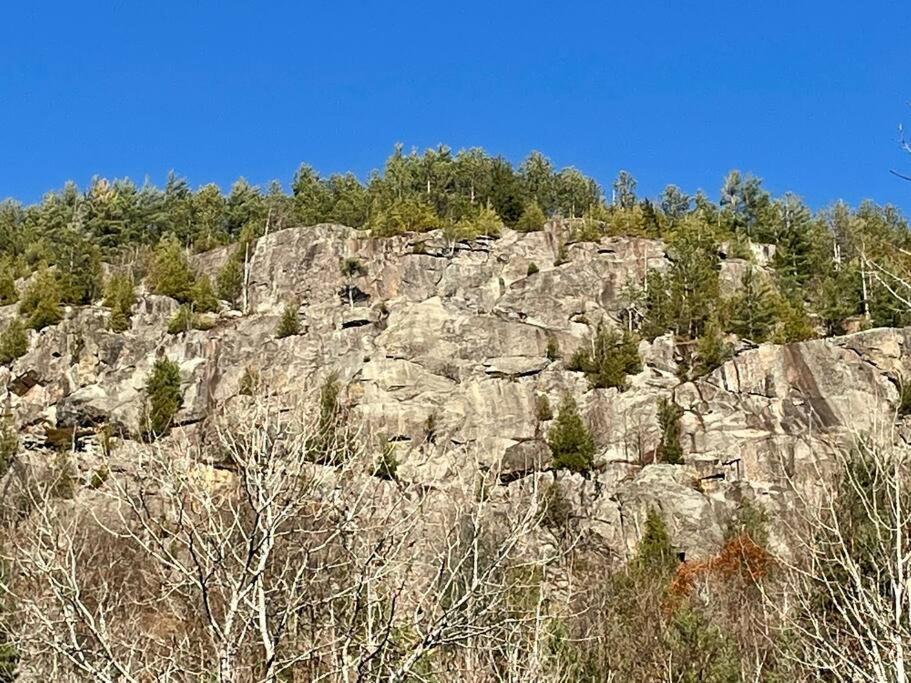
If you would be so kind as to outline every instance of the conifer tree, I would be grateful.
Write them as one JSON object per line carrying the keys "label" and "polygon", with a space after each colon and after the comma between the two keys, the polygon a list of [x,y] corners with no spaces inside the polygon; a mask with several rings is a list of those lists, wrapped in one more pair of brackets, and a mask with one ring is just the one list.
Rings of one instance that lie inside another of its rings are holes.
{"label": "conifer tree", "polygon": [[661,439],[656,450],[656,455],[659,462],[676,465],[683,463],[683,450],[680,442],[681,434],[679,420],[683,413],[682,409],[671,400],[663,397],[658,401],[658,418],[661,435]]}
{"label": "conifer tree", "polygon": [[15,275],[13,267],[9,262],[4,261],[0,266],[0,305],[9,305],[15,303],[18,298],[18,292],[15,281]]}
{"label": "conifer tree", "polygon": [[148,276],[149,287],[153,293],[171,297],[181,303],[189,303],[192,299],[192,291],[195,279],[191,268],[188,262],[183,248],[174,235],[168,235],[161,240],[155,250]]}
{"label": "conifer tree", "polygon": [[298,312],[298,306],[293,303],[288,303],[285,307],[276,330],[276,338],[281,339],[300,334],[300,322]]}
{"label": "conifer tree", "polygon": [[210,278],[205,274],[198,277],[191,290],[191,298],[194,311],[200,313],[213,312],[217,312],[219,307],[218,301],[213,290]]}
{"label": "conifer tree", "polygon": [[695,368],[698,374],[702,375],[710,372],[724,363],[731,355],[731,348],[725,343],[722,331],[717,321],[713,318],[706,325],[696,344],[696,364]]}
{"label": "conifer tree", "polygon": [[115,332],[122,332],[129,329],[132,315],[132,309],[135,303],[135,293],[132,278],[127,274],[114,274],[109,280],[105,289],[104,305],[111,309],[109,324],[110,329]]}
{"label": "conifer tree", "polygon": [[167,433],[172,425],[173,418],[181,408],[183,404],[183,396],[180,384],[180,371],[177,364],[165,357],[159,357],[155,362],[146,383],[145,392],[146,403],[141,420],[141,426],[146,440],[153,440]]}
{"label": "conifer tree", "polygon": [[750,340],[756,343],[760,343],[767,340],[773,329],[777,315],[777,300],[770,287],[756,276],[751,267],[745,274],[741,284],[741,288],[732,302],[732,313],[730,325],[730,329],[739,336]]}
{"label": "conifer tree", "polygon": [[29,327],[39,331],[45,327],[59,323],[63,318],[63,310],[61,306],[60,288],[54,273],[45,267],[35,277],[22,294],[19,305],[19,313],[26,318]]}
{"label": "conifer tree", "polygon": [[658,576],[667,576],[677,564],[676,557],[664,520],[655,509],[650,508],[646,516],[643,533],[637,548],[637,553],[634,563],[635,568],[646,573]]}
{"label": "conifer tree", "polygon": [[551,450],[553,461],[553,466],[558,469],[567,469],[574,472],[587,472],[591,470],[594,463],[595,447],[593,436],[581,418],[576,403],[568,392],[564,397],[555,420],[548,434],[548,444]]}
{"label": "conifer tree", "polygon": [[18,317],[11,321],[0,335],[0,364],[8,364],[25,354],[28,349],[28,342],[26,328]]}
{"label": "conifer tree", "polygon": [[9,470],[13,463],[18,452],[19,446],[19,439],[15,421],[8,404],[0,418],[0,479],[2,479]]}
{"label": "conifer tree", "polygon": [[537,201],[533,201],[525,205],[525,206],[515,225],[516,230],[522,232],[534,232],[543,230],[546,221],[546,217],[540,205]]}
{"label": "conifer tree", "polygon": [[216,281],[219,297],[236,305],[242,294],[243,289],[244,271],[244,267],[243,262],[231,257],[220,270]]}
{"label": "conifer tree", "polygon": [[594,388],[605,388],[614,387],[622,390],[626,388],[626,376],[641,372],[641,361],[638,351],[638,340],[632,333],[625,331],[621,333],[600,324],[595,335],[582,343],[573,355],[567,368],[571,370],[584,372]]}

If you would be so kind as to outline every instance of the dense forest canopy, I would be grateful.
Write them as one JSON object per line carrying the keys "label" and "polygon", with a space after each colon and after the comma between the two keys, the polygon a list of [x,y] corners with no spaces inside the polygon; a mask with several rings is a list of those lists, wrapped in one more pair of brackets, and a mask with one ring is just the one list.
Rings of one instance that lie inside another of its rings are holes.
{"label": "dense forest canopy", "polygon": [[[540,231],[548,220],[557,221],[566,244],[612,236],[638,236],[665,240],[672,263],[670,270],[627,292],[629,326],[649,338],[670,330],[683,339],[700,340],[704,354],[724,354],[718,336],[727,331],[755,341],[791,341],[841,332],[851,316],[862,316],[864,324],[898,326],[911,322],[901,280],[911,247],[907,223],[896,208],[866,203],[855,209],[841,203],[815,213],[793,193],[773,198],[756,178],[733,171],[723,180],[717,199],[702,192],[690,195],[670,184],[656,200],[638,197],[635,178],[621,170],[609,191],[573,167],[558,169],[543,155],[535,151],[517,166],[477,148],[454,152],[443,146],[420,153],[397,146],[382,168],[363,182],[350,173],[323,177],[307,164],[297,169],[287,194],[277,181],[262,189],[239,179],[226,194],[212,183],[193,190],[186,180],[171,173],[164,188],[96,178],[85,191],[70,183],[31,206],[8,200],[0,204],[0,300],[9,304],[20,298],[20,310],[38,328],[59,319],[59,303],[86,304],[102,297],[101,261],[132,266],[129,278],[144,277],[158,263],[168,267],[184,253],[251,239],[283,227],[331,222],[368,230],[374,238],[439,228],[454,242],[497,233],[503,225],[522,231]],[[719,290],[720,261],[729,257],[752,258],[751,244],[774,244],[771,266],[747,274],[742,295],[724,299]],[[193,273],[177,273],[178,282],[161,283],[162,273],[153,278],[152,289],[192,304]],[[237,295],[239,268],[235,258],[221,277],[220,297],[230,300]],[[18,293],[15,281],[37,271],[42,287]],[[121,300],[133,301],[120,281]]]}

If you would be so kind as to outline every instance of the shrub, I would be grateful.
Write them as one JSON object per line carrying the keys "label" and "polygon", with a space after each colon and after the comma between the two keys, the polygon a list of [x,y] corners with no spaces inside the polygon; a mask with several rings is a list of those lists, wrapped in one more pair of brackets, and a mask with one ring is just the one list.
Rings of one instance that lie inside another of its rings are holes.
{"label": "shrub", "polygon": [[184,249],[172,234],[162,238],[155,250],[148,276],[148,281],[150,289],[153,293],[171,297],[181,303],[191,303],[195,278],[187,259]]}
{"label": "shrub", "polygon": [[658,445],[656,453],[658,461],[669,464],[683,464],[683,450],[680,442],[681,434],[679,420],[683,413],[682,409],[671,400],[663,397],[658,402],[658,420],[661,433],[661,439]]}
{"label": "shrub", "polygon": [[374,476],[387,481],[397,481],[397,475],[398,461],[395,454],[395,445],[384,438],[380,443],[380,454],[373,472]]}
{"label": "shrub", "polygon": [[234,304],[240,299],[243,292],[244,270],[244,266],[243,262],[231,257],[225,264],[219,272],[216,281],[218,294],[221,298]]}
{"label": "shrub", "polygon": [[298,312],[298,305],[289,302],[285,307],[276,330],[276,338],[281,339],[300,334],[301,327]]}
{"label": "shrub", "polygon": [[258,391],[261,385],[261,380],[260,373],[254,368],[247,366],[239,382],[238,393],[242,395],[251,396],[255,395]]}
{"label": "shrub", "polygon": [[656,510],[650,508],[647,513],[643,533],[638,545],[635,561],[635,569],[658,575],[666,575],[675,568],[677,561],[664,520]]}
{"label": "shrub", "polygon": [[206,275],[202,275],[197,279],[192,288],[191,295],[193,308],[197,313],[216,312],[219,310],[219,305],[212,286],[210,278]]}
{"label": "shrub", "polygon": [[4,331],[0,335],[0,364],[8,364],[25,354],[28,349],[28,342],[26,329],[19,318],[16,318],[9,323]]}
{"label": "shrub", "polygon": [[720,366],[731,357],[732,351],[729,345],[725,343],[721,330],[714,320],[710,320],[706,325],[702,335],[698,339],[696,345],[696,354],[697,358],[696,371],[700,376],[708,373]]}
{"label": "shrub", "polygon": [[110,329],[115,332],[122,332],[129,328],[135,299],[134,287],[132,279],[129,275],[118,274],[112,276],[106,284],[105,291],[104,305],[111,309],[109,324]]}
{"label": "shrub", "polygon": [[525,206],[515,226],[516,230],[522,232],[534,232],[543,230],[546,221],[546,217],[540,205],[537,201],[533,201],[525,205]]}
{"label": "shrub", "polygon": [[624,331],[623,334],[600,325],[594,337],[582,343],[571,358],[568,369],[584,372],[593,388],[602,388],[615,387],[622,391],[626,386],[626,375],[640,372],[642,367],[638,351],[638,340],[632,333]]}
{"label": "shrub", "polygon": [[177,334],[185,332],[189,330],[193,327],[194,315],[189,305],[181,305],[169,321],[167,329],[168,334]]}
{"label": "shrub", "polygon": [[542,497],[542,507],[539,519],[539,523],[544,527],[553,530],[565,530],[571,522],[573,514],[572,505],[562,487],[556,483],[552,483],[545,490]]}
{"label": "shrub", "polygon": [[360,276],[365,276],[367,273],[367,268],[356,258],[349,257],[342,260],[340,268],[342,275],[347,278],[352,278]]}
{"label": "shrub", "polygon": [[9,305],[15,303],[18,298],[18,292],[15,282],[15,273],[11,264],[4,262],[0,268],[0,305]]}
{"label": "shrub", "polygon": [[553,412],[547,395],[543,394],[536,395],[535,404],[535,409],[536,419],[540,422],[547,421],[553,419]]}
{"label": "shrub", "polygon": [[61,297],[59,285],[54,273],[47,269],[42,269],[23,293],[20,300],[19,309],[20,314],[26,317],[28,326],[33,329],[40,330],[45,327],[59,323],[63,318],[63,311],[61,305]]}
{"label": "shrub", "polygon": [[[903,417],[911,414],[911,381],[903,376],[899,381],[899,400],[897,412],[900,417]],[[0,348],[2,348],[2,342],[0,342]]]}
{"label": "shrub", "polygon": [[183,405],[183,397],[180,384],[180,372],[177,364],[165,357],[160,357],[155,361],[147,381],[145,389],[146,404],[142,418],[142,426],[146,440],[152,440],[167,433],[170,428],[174,417]]}
{"label": "shrub", "polygon": [[576,403],[570,394],[566,394],[562,402],[555,422],[548,433],[548,445],[552,453],[554,467],[558,469],[567,469],[574,472],[588,472],[593,466],[595,451],[595,443],[592,435],[580,416]]}
{"label": "shrub", "polygon": [[388,205],[381,208],[375,212],[369,224],[373,235],[379,237],[398,235],[414,231],[427,231],[443,226],[433,207],[422,199],[407,197],[405,198],[398,198]]}
{"label": "shrub", "polygon": [[549,335],[545,351],[545,355],[548,360],[554,361],[560,358],[559,344],[555,336]]}
{"label": "shrub", "polygon": [[539,268],[535,262],[529,262],[527,269],[527,276],[531,276],[539,272]]}

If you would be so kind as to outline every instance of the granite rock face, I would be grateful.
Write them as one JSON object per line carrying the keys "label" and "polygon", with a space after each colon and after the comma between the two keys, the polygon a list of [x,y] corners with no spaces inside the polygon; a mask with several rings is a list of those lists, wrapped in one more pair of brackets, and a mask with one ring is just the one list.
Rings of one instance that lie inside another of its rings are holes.
{"label": "granite rock face", "polygon": [[[168,335],[166,327],[178,304],[164,297],[141,294],[129,330],[119,335],[107,330],[108,311],[99,306],[68,310],[65,322],[31,336],[29,353],[0,371],[0,386],[19,425],[35,444],[46,431],[71,430],[75,435],[109,424],[127,433],[137,428],[146,377],[157,355],[177,361],[184,384],[184,406],[176,421],[187,430],[198,428],[217,407],[237,400],[243,375],[255,370],[276,398],[287,401],[309,396],[334,372],[353,415],[369,433],[394,442],[404,476],[436,485],[467,466],[497,472],[500,484],[521,492],[532,480],[563,488],[593,537],[621,559],[634,547],[647,509],[660,508],[682,553],[699,556],[716,548],[732,508],[746,496],[773,510],[785,502],[787,478],[810,485],[816,465],[853,436],[891,422],[898,398],[898,381],[911,373],[911,330],[872,330],[838,338],[747,349],[698,381],[678,380],[673,340],[666,336],[640,346],[643,368],[624,391],[591,388],[582,373],[568,371],[563,362],[598,324],[621,325],[625,285],[642,285],[647,271],[669,265],[661,242],[629,237],[566,245],[566,261],[558,260],[561,240],[553,231],[523,234],[506,230],[501,238],[450,244],[437,233],[377,240],[347,227],[329,225],[281,230],[258,240],[252,249],[245,311],[223,309],[211,329]],[[597,470],[587,477],[552,471],[545,437],[552,422],[537,413],[543,396],[555,411],[565,393],[572,394],[597,438]],[[684,466],[654,464],[659,435],[656,408],[661,397],[671,397],[682,409]],[[299,305],[302,334],[277,340],[274,331],[286,303]],[[230,253],[227,247],[195,257],[197,268],[214,276]],[[746,262],[732,260],[723,266],[726,287],[736,287]],[[346,259],[357,259],[361,272],[347,277],[339,265]],[[8,320],[16,309],[6,306],[0,317]]]}

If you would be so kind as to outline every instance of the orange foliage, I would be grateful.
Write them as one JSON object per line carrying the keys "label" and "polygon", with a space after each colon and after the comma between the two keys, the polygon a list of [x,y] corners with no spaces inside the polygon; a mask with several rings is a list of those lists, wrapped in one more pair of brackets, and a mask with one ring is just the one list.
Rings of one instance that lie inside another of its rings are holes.
{"label": "orange foliage", "polygon": [[727,582],[737,579],[749,584],[757,582],[766,576],[771,568],[772,559],[768,552],[747,534],[740,534],[728,540],[717,554],[703,561],[697,562],[684,562],[679,565],[669,588],[669,596],[673,606],[680,600],[691,595],[698,580],[716,579]]}

